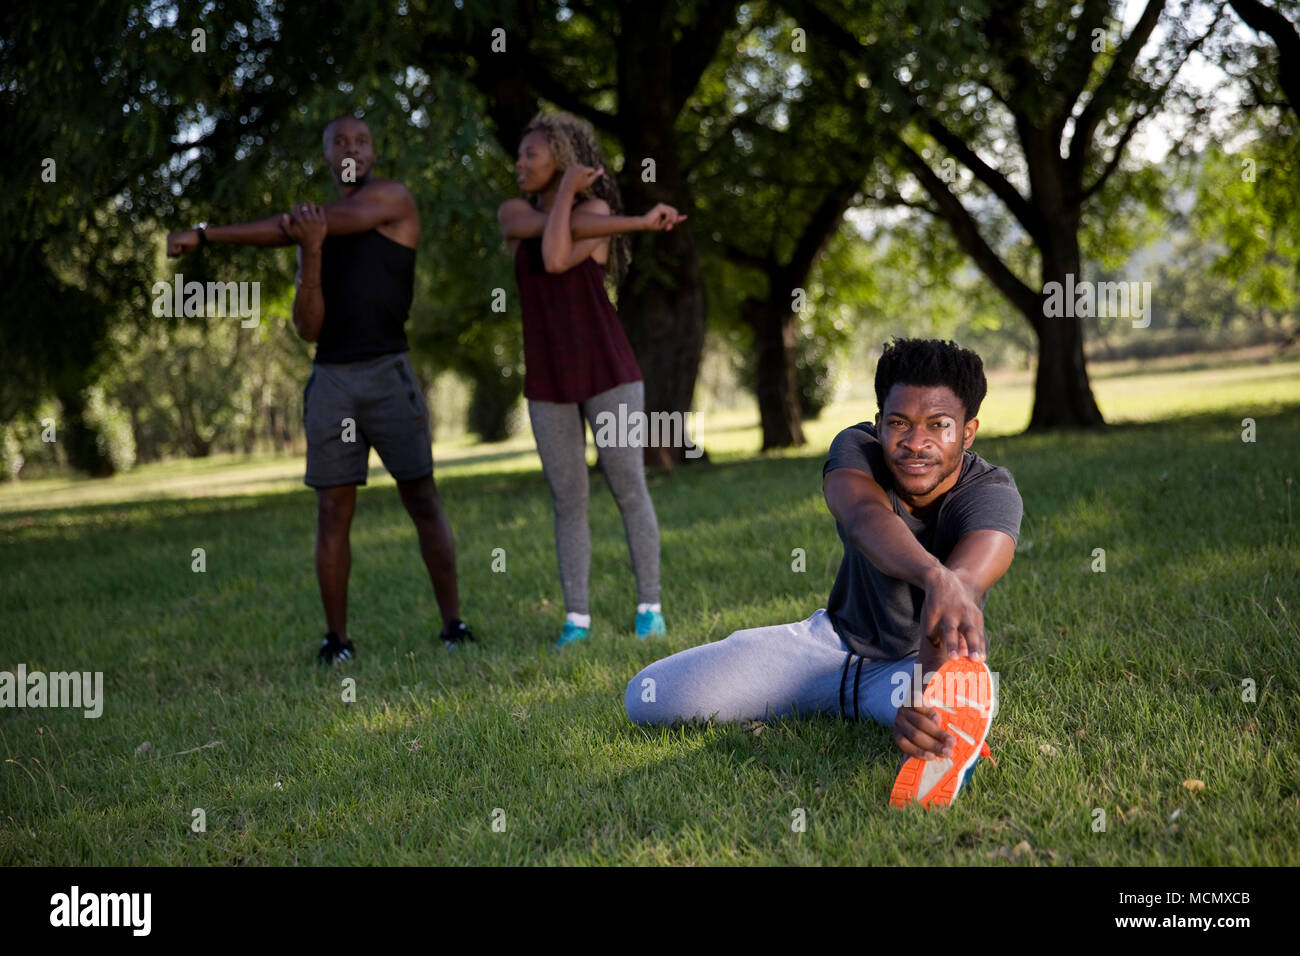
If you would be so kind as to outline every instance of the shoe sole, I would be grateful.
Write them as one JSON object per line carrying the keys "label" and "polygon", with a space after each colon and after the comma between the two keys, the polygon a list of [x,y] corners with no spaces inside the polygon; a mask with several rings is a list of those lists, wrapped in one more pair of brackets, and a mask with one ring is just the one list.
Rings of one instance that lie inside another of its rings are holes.
{"label": "shoe sole", "polygon": [[909,757],[904,763],[891,790],[890,805],[902,807],[917,803],[926,808],[951,804],[960,790],[963,777],[978,758],[991,724],[994,707],[991,676],[985,663],[961,658],[947,661],[933,677],[922,698],[925,705],[938,709],[940,725],[956,739],[952,756],[927,759]]}

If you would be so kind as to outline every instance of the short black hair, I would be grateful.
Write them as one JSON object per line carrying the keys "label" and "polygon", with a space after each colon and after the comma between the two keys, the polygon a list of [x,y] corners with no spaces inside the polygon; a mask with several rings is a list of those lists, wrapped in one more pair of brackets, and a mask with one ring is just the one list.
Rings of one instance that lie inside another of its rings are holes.
{"label": "short black hair", "polygon": [[894,384],[917,386],[948,386],[962,403],[966,422],[976,417],[988,389],[981,358],[973,351],[962,348],[952,341],[933,339],[896,339],[885,345],[875,371],[875,390],[879,409],[882,415],[886,398]]}
{"label": "short black hair", "polygon": [[[371,129],[369,124],[364,118],[353,113],[342,113],[337,115],[327,123],[322,132],[322,144],[324,149],[328,150],[329,142],[329,131],[339,120],[350,119],[359,122],[366,126],[369,131]],[[373,137],[373,129],[371,133]]]}

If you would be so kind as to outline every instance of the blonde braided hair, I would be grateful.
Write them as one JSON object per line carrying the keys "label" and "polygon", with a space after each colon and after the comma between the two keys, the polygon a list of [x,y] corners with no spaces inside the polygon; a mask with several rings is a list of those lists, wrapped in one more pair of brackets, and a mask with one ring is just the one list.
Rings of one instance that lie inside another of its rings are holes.
{"label": "blonde braided hair", "polygon": [[[606,170],[590,187],[577,194],[577,200],[602,199],[608,204],[612,216],[624,215],[624,209],[620,192],[613,178],[613,170],[605,158],[594,129],[590,123],[570,113],[561,111],[538,111],[521,135],[521,139],[533,131],[541,131],[546,137],[560,175],[568,166],[577,164]],[[606,277],[612,278],[615,289],[622,283],[630,263],[630,247],[626,234],[611,236],[610,253],[606,265]],[[539,194],[525,192],[529,202],[535,205]]]}

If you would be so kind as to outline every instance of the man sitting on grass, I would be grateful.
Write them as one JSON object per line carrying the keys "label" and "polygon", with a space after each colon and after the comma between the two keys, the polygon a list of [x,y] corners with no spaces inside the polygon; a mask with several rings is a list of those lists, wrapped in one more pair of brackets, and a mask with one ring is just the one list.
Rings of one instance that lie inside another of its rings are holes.
{"label": "man sitting on grass", "polygon": [[[892,802],[950,803],[982,752],[993,709],[982,611],[989,589],[1011,566],[1023,507],[1011,474],[969,450],[978,429],[977,413],[988,388],[979,356],[948,341],[904,339],[886,344],[875,373],[878,417],[838,433],[823,469],[823,493],[844,546],[843,559],[826,607],[801,622],[736,631],[724,640],[687,649],[650,665],[628,683],[624,709],[634,723],[663,724],[694,719],[753,720],[835,710],[856,720],[863,713],[894,730],[894,740],[908,758],[896,783]],[[912,678],[917,663],[921,673],[965,671],[967,691],[935,700],[928,691],[925,701],[913,699]]]}

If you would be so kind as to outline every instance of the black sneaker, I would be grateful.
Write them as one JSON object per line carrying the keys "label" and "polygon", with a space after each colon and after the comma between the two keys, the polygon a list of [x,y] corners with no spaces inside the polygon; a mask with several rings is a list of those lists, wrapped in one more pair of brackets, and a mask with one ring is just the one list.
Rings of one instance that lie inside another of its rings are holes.
{"label": "black sneaker", "polygon": [[341,640],[335,632],[331,631],[324,636],[317,658],[318,663],[324,665],[332,665],[339,662],[352,660],[356,655],[356,648],[350,640]]}
{"label": "black sneaker", "polygon": [[456,650],[463,642],[475,640],[472,630],[461,619],[453,619],[444,626],[440,638],[448,650]]}

